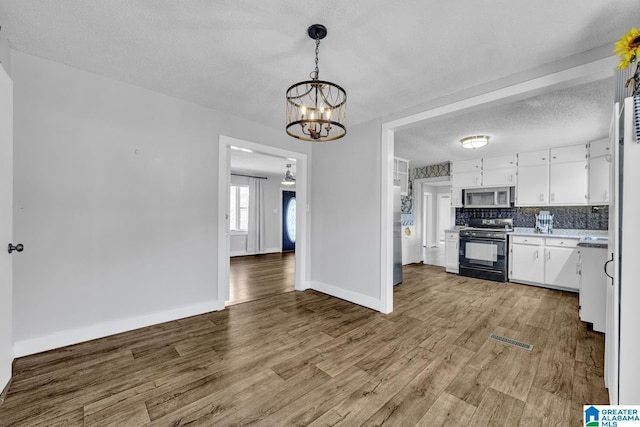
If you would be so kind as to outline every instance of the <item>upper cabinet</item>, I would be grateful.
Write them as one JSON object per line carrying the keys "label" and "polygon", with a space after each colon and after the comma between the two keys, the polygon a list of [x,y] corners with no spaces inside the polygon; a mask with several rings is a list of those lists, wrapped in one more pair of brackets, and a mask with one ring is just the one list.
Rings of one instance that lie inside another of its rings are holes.
{"label": "upper cabinet", "polygon": [[518,176],[518,184],[516,188],[516,195],[515,206],[539,206],[549,204],[549,150],[540,150],[525,153],[521,153],[517,154],[518,160],[517,172]]}
{"label": "upper cabinet", "polygon": [[610,156],[608,138],[587,144],[580,144],[556,148],[478,159],[452,162],[452,188],[457,190],[484,187],[516,187],[515,206],[537,206],[554,205],[571,206],[591,204],[605,204],[609,202],[608,188]]}
{"label": "upper cabinet", "polygon": [[400,194],[404,196],[408,195],[409,164],[409,160],[398,158],[394,158],[394,186],[400,186]]}
{"label": "upper cabinet", "polygon": [[550,149],[549,203],[552,205],[583,205],[588,203],[588,187],[587,148],[586,144]]}
{"label": "upper cabinet", "polygon": [[477,159],[453,162],[451,170],[452,178],[452,188],[474,188],[482,186],[482,159]]}
{"label": "upper cabinet", "polygon": [[610,168],[612,157],[610,153],[610,147],[609,138],[599,140],[589,143],[588,175],[589,185],[589,204],[608,204],[610,200],[609,197],[609,188]]}
{"label": "upper cabinet", "polygon": [[482,160],[482,186],[489,187],[516,186],[517,168],[517,155],[513,154],[514,155],[508,155],[496,157],[484,158]]}

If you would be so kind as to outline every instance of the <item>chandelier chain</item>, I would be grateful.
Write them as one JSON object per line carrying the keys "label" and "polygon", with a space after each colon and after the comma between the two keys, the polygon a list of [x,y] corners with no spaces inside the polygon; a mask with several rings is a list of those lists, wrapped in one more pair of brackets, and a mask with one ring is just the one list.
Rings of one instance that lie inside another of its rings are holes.
{"label": "chandelier chain", "polygon": [[318,80],[319,76],[319,58],[318,60],[319,51],[320,39],[318,36],[316,39],[315,60],[315,70],[314,70],[312,79],[314,80]]}

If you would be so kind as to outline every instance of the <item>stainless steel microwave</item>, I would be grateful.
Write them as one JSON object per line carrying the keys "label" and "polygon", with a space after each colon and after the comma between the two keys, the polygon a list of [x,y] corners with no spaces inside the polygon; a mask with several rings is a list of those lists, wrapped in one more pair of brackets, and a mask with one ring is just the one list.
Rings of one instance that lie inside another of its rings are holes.
{"label": "stainless steel microwave", "polygon": [[501,187],[497,188],[482,188],[468,189],[464,190],[464,208],[507,208],[513,206],[514,196],[514,187]]}

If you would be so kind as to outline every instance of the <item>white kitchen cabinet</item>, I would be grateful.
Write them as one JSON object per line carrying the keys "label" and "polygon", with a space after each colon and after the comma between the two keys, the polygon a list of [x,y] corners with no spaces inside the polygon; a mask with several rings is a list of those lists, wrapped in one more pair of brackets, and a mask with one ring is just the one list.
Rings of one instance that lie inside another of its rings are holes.
{"label": "white kitchen cabinet", "polygon": [[610,147],[609,138],[605,138],[599,140],[593,141],[589,143],[588,148],[589,156],[590,158],[610,155]]}
{"label": "white kitchen cabinet", "polygon": [[480,158],[476,159],[461,161],[456,161],[452,163],[451,171],[452,175],[451,179],[453,188],[471,188],[480,187],[482,184],[482,160]]}
{"label": "white kitchen cabinet", "polygon": [[564,163],[585,161],[587,158],[587,144],[579,144],[570,146],[554,148],[550,149],[550,164],[560,163]]}
{"label": "white kitchen cabinet", "polygon": [[531,284],[536,284],[573,291],[579,291],[578,257],[577,244],[579,239],[563,238],[546,238],[534,236],[510,236],[509,281]]}
{"label": "white kitchen cabinet", "polygon": [[546,238],[545,245],[545,284],[570,290],[579,291],[579,278],[578,269],[579,255],[576,247],[579,240],[575,239]]}
{"label": "white kitchen cabinet", "polygon": [[457,188],[452,186],[451,191],[451,207],[455,208],[459,207],[463,207],[463,192],[462,188]]}
{"label": "white kitchen cabinet", "polygon": [[482,163],[482,187],[516,186],[517,166],[517,155],[514,154],[495,157],[483,158]]}
{"label": "white kitchen cabinet", "polygon": [[408,189],[409,167],[409,161],[404,159],[398,158],[394,158],[394,185],[399,186],[400,188],[400,194],[405,196],[408,195]]}
{"label": "white kitchen cabinet", "polygon": [[510,155],[506,155],[494,157],[482,158],[482,167],[483,171],[485,170],[506,169],[515,168],[517,165],[517,154],[512,154]]}
{"label": "white kitchen cabinet", "polygon": [[580,305],[580,320],[593,324],[593,330],[604,333],[606,328],[606,312],[604,303],[602,302],[606,300],[607,282],[603,267],[607,259],[607,245],[600,247],[578,247],[579,261],[580,271],[579,275],[580,291],[579,299]]}
{"label": "white kitchen cabinet", "polygon": [[542,206],[549,203],[549,166],[545,164],[534,166],[518,166],[518,180],[516,190],[516,195],[515,206]]}
{"label": "white kitchen cabinet", "polygon": [[488,170],[483,168],[482,177],[482,187],[493,187],[516,186],[516,179],[517,171],[516,167],[506,169],[490,169]]}
{"label": "white kitchen cabinet", "polygon": [[589,176],[589,194],[588,198],[589,204],[609,204],[609,175],[610,159],[606,156],[600,156],[602,157],[590,158],[589,163],[589,168],[588,172]]}
{"label": "white kitchen cabinet", "polygon": [[453,172],[455,173],[480,171],[482,168],[482,161],[481,157],[476,159],[457,161],[453,162],[452,167]]}
{"label": "white kitchen cabinet", "polygon": [[588,199],[587,192],[588,172],[586,158],[580,161],[564,163],[552,163],[550,167],[549,186],[549,204],[554,205],[583,205],[587,203]]}
{"label": "white kitchen cabinet", "polygon": [[610,153],[609,138],[600,140],[589,143],[588,188],[588,200],[589,204],[608,204],[610,200],[609,193],[609,189],[610,167],[612,159]]}
{"label": "white kitchen cabinet", "polygon": [[544,283],[544,247],[542,238],[533,237],[511,236],[511,242],[509,264],[509,280],[518,282],[521,281],[527,283]]}
{"label": "white kitchen cabinet", "polygon": [[482,172],[479,170],[475,172],[464,172],[462,173],[454,172],[452,176],[452,187],[457,188],[471,188],[480,187],[482,182]]}
{"label": "white kitchen cabinet", "polygon": [[454,273],[458,274],[459,270],[459,232],[451,232],[447,231],[449,232],[445,232],[445,268],[447,272]]}
{"label": "white kitchen cabinet", "polygon": [[549,150],[538,150],[536,151],[520,153],[517,154],[518,167],[525,166],[532,166],[549,165]]}

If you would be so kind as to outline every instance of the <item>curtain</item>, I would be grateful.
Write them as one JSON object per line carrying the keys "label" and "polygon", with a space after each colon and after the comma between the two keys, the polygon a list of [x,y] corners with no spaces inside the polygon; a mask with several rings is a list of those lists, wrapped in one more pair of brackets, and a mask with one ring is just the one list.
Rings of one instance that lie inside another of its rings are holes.
{"label": "curtain", "polygon": [[249,183],[249,211],[248,222],[247,253],[265,253],[265,228],[264,193],[263,179],[250,178]]}

